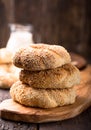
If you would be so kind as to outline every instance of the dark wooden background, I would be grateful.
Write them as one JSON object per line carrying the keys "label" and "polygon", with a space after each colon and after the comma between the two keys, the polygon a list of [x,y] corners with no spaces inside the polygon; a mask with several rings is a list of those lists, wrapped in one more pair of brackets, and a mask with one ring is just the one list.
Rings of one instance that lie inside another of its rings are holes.
{"label": "dark wooden background", "polygon": [[91,1],[89,0],[80,0],[82,1],[76,0],[37,0],[39,1],[33,0],[1,0],[0,3],[0,47],[4,46],[7,40],[7,39],[9,32],[7,25],[7,23],[13,23],[28,24],[32,24],[33,26],[33,37],[35,42],[43,42],[51,44],[57,44],[62,45],[69,50],[72,51],[79,53],[88,58],[91,53],[90,49],[91,47],[91,43],[90,45],[91,39],[91,8],[90,10]]}
{"label": "dark wooden background", "polygon": [[90,9],[91,1],[89,0],[80,0],[82,1],[76,0],[37,0],[39,1],[33,0],[27,0],[27,2],[24,0],[22,0],[22,4],[21,5],[21,0],[15,0],[15,20],[16,22],[25,23],[29,23],[33,24],[34,28],[34,39],[36,43],[37,41],[46,42],[52,44],[58,44],[62,45],[68,49],[72,51],[74,51],[86,56],[89,56],[91,44],[90,45],[91,25],[91,19],[90,15],[91,11]]}

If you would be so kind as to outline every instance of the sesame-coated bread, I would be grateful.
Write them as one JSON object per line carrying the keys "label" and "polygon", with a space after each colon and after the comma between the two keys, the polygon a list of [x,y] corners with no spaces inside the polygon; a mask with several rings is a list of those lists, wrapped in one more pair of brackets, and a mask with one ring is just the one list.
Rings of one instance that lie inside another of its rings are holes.
{"label": "sesame-coated bread", "polygon": [[12,85],[14,83],[19,79],[19,75],[20,69],[19,69],[12,64],[10,63],[8,64],[0,64],[0,88],[5,89],[9,89]]}
{"label": "sesame-coated bread", "polygon": [[70,104],[73,104],[75,101],[76,97],[76,93],[74,88],[64,89],[36,89],[31,87],[26,84],[23,84],[19,81],[17,81],[17,82],[13,84],[13,85],[10,89],[10,94],[13,100],[23,105],[33,107],[47,108],[51,108],[55,107],[62,106]]}
{"label": "sesame-coated bread", "polygon": [[71,59],[69,54],[65,48],[61,46],[56,45],[52,45],[44,44],[40,43],[42,44],[32,44],[28,47],[26,48],[22,48],[17,52],[16,53],[13,59],[13,61],[14,65],[20,68],[22,68],[26,70],[35,71],[42,70],[51,69],[62,66],[63,65],[71,62]]}
{"label": "sesame-coated bread", "polygon": [[12,63],[12,59],[13,55],[7,48],[1,48],[0,51],[0,64],[8,63]]}
{"label": "sesame-coated bread", "polygon": [[35,88],[44,88],[44,89],[48,88],[52,89],[52,88],[56,89],[57,88],[69,88],[75,85],[79,84],[80,80],[80,74],[78,69],[70,63],[68,64],[66,64],[60,67],[54,68],[56,69],[45,70],[39,71],[35,71],[21,70],[20,72],[19,79],[24,83],[29,84],[29,86],[31,86]]}

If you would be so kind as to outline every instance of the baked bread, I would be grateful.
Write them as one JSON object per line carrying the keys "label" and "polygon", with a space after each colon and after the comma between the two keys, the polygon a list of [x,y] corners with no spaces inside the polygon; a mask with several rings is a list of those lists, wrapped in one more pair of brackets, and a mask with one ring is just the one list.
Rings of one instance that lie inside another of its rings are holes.
{"label": "baked bread", "polygon": [[78,69],[70,63],[68,64],[66,64],[61,67],[60,67],[53,69],[48,70],[36,71],[21,70],[19,76],[20,81],[22,81],[22,83],[30,84],[28,85],[31,86],[35,88],[44,88],[44,89],[48,88],[52,89],[51,88],[57,89],[55,88],[68,88],[73,86],[79,84],[80,80],[80,74]]}
{"label": "baked bread", "polygon": [[44,44],[40,43],[42,44],[32,44],[28,47],[26,48],[22,48],[17,52],[16,53],[13,59],[13,61],[14,65],[20,68],[22,68],[26,70],[35,71],[49,69],[51,69],[59,67],[63,65],[71,62],[71,59],[69,54],[65,48],[61,46],[56,45],[52,45]]}
{"label": "baked bread", "polygon": [[5,63],[7,64],[0,64],[0,73],[3,69],[3,71],[10,72],[11,70],[11,65],[13,64],[9,63]]}
{"label": "baked bread", "polygon": [[7,73],[5,72],[1,73],[0,71],[0,88],[7,89],[9,89],[12,85],[14,83],[18,80],[18,76],[17,78],[13,73]]}
{"label": "baked bread", "polygon": [[75,101],[76,97],[76,93],[74,89],[73,88],[65,89],[36,89],[31,87],[26,84],[22,84],[22,82],[18,81],[17,82],[13,84],[13,85],[10,89],[10,94],[13,100],[23,105],[28,106],[34,107],[47,108],[51,108],[61,106],[67,105],[69,104],[73,104]]}
{"label": "baked bread", "polygon": [[12,85],[14,83],[19,79],[19,72],[20,70],[11,64],[3,64],[1,65],[0,66],[0,88],[7,89],[9,89]]}
{"label": "baked bread", "polygon": [[0,51],[0,64],[8,63],[12,63],[12,57],[13,57],[11,52],[7,49],[5,48],[1,48]]}

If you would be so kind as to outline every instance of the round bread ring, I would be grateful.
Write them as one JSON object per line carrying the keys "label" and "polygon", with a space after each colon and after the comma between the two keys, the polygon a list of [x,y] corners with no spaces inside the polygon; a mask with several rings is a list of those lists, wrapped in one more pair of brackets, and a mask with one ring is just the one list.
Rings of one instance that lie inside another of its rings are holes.
{"label": "round bread ring", "polygon": [[0,88],[5,89],[9,89],[12,85],[14,83],[19,79],[19,72],[20,70],[11,64],[1,64],[0,67]]}
{"label": "round bread ring", "polygon": [[74,88],[64,89],[37,89],[30,87],[26,84],[22,84],[22,82],[18,81],[17,82],[13,84],[13,85],[10,89],[10,94],[13,100],[23,105],[33,107],[47,108],[51,108],[55,107],[62,106],[70,104],[73,104],[75,102],[76,96],[76,92]]}
{"label": "round bread ring", "polygon": [[25,83],[35,88],[51,88],[49,89],[54,88],[52,89],[61,88],[69,88],[75,85],[79,84],[80,80],[80,73],[78,69],[70,63],[68,64],[66,64],[61,67],[60,67],[53,69],[48,70],[36,71],[21,70],[19,76],[20,81],[22,81],[22,83]]}
{"label": "round bread ring", "polygon": [[0,51],[0,64],[11,63],[12,63],[12,57],[13,57],[11,52],[7,49],[5,48],[1,48]]}
{"label": "round bread ring", "polygon": [[42,44],[32,44],[28,47],[26,48],[22,48],[16,52],[15,56],[13,57],[13,61],[14,65],[20,68],[22,68],[26,70],[35,71],[39,70],[52,69],[63,65],[71,62],[71,59],[69,54],[65,48],[61,46],[56,45],[52,45],[44,44],[40,43]]}
{"label": "round bread ring", "polygon": [[11,63],[7,63],[5,64],[0,64],[0,72],[3,71],[10,72],[11,70],[12,63],[11,65]]}
{"label": "round bread ring", "polygon": [[12,85],[14,83],[19,79],[13,75],[15,74],[11,73],[8,73],[4,72],[1,74],[0,72],[0,88],[5,89],[9,89]]}

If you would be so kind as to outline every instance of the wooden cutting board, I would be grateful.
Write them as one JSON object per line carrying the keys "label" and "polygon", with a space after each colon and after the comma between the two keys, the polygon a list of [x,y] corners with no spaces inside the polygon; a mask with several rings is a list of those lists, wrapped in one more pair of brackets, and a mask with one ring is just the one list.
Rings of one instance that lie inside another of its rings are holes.
{"label": "wooden cutting board", "polygon": [[32,108],[26,107],[19,104],[15,102],[11,99],[4,100],[0,105],[0,114],[1,118],[6,119],[17,121],[21,121],[28,122],[36,123],[49,122],[63,120],[67,119],[72,118],[78,115],[86,109],[91,105],[91,66],[89,65],[82,71],[81,72],[81,81],[80,85],[74,87],[77,91],[77,97],[76,102],[72,105],[71,105],[60,107],[49,109]]}

